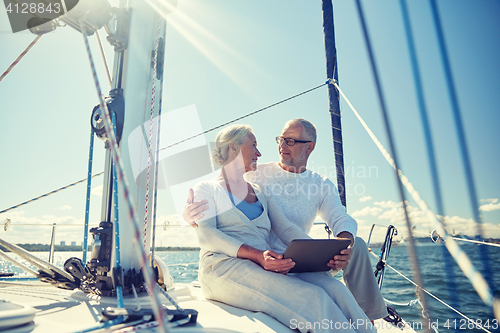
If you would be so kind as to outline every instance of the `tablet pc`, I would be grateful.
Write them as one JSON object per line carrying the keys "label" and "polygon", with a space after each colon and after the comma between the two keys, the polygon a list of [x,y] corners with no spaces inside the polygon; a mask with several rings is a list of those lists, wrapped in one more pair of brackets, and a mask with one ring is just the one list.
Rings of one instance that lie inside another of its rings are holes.
{"label": "tablet pc", "polygon": [[334,256],[340,254],[340,251],[348,247],[351,241],[348,239],[296,239],[289,244],[283,256],[285,258],[290,258],[295,262],[295,266],[288,273],[327,271],[331,269],[327,264]]}

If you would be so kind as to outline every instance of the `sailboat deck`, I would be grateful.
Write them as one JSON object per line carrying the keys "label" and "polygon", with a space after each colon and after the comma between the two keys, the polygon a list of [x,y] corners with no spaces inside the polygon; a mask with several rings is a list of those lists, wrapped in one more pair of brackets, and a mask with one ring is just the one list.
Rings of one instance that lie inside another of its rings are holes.
{"label": "sailboat deck", "polygon": [[[92,297],[80,291],[70,291],[55,288],[48,284],[33,282],[16,284],[4,283],[0,284],[0,299],[4,299],[32,307],[37,311],[33,323],[19,328],[7,330],[8,333],[41,332],[63,333],[79,331],[93,326],[100,321],[102,310],[109,306],[116,306],[116,300],[112,298],[102,298]],[[287,327],[263,313],[248,311],[205,299],[202,294],[200,288],[194,284],[184,284],[180,283],[169,294],[183,309],[193,309],[198,311],[197,326],[174,328],[173,332],[298,332]],[[149,303],[148,296],[143,296],[136,299],[128,295],[125,299],[125,306],[135,308],[139,301],[142,308],[147,308]],[[402,331],[379,319],[376,323],[379,332],[414,332],[411,330]],[[133,331],[155,332],[158,330],[154,327],[143,327]],[[163,304],[170,304],[163,295],[159,295]]]}

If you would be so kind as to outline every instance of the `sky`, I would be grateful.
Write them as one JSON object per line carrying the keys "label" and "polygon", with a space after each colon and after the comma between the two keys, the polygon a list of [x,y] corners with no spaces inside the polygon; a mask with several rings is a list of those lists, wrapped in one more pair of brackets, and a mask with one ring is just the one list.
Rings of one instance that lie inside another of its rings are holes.
{"label": "sky", "polygon": [[[222,1],[180,0],[176,10],[168,15],[163,93],[163,113],[194,106],[202,128],[206,130],[324,83],[326,74],[320,1]],[[82,37],[70,27],[62,27],[42,37],[26,56],[0,84],[0,211],[86,177],[87,171],[91,111],[98,101]],[[438,1],[465,132],[485,236],[500,238],[500,183],[499,166],[500,118],[497,103],[500,74],[498,55],[500,51],[500,2],[493,0]],[[399,0],[362,1],[386,101],[400,167],[432,210],[437,208],[414,87]],[[453,120],[428,1],[409,1],[408,5],[436,153],[448,233],[474,236],[476,230]],[[367,239],[372,224],[397,226],[399,239],[407,235],[394,173],[345,102],[341,101],[348,212],[359,222],[358,235]],[[354,1],[333,0],[340,87],[387,150],[389,145]],[[277,146],[274,140],[288,119],[303,118],[313,121],[318,131],[318,143],[308,162],[308,167],[336,181],[327,91],[324,87],[240,121],[253,127],[262,156],[258,162],[278,161]],[[81,184],[1,215],[0,221],[12,220],[10,231],[0,230],[1,238],[14,243],[50,243],[51,224],[57,223],[56,242],[82,242],[86,185]],[[163,189],[159,191],[157,244],[164,246],[198,246],[194,229],[179,226],[169,189]],[[4,71],[35,37],[29,32],[11,33],[6,11],[0,10],[0,71]],[[435,228],[407,194],[411,222],[418,237],[427,234]],[[92,184],[91,225],[99,223],[102,195],[102,177],[95,177]],[[100,82],[104,91],[110,90],[94,36],[90,40]],[[101,141],[95,140],[94,174],[104,169],[104,149]],[[105,42],[107,61],[112,64],[114,50]],[[323,228],[317,225],[310,234],[325,239]],[[377,226],[373,240],[379,242],[386,229]],[[215,131],[204,135],[207,142],[215,139]],[[167,220],[171,227],[162,227]]]}

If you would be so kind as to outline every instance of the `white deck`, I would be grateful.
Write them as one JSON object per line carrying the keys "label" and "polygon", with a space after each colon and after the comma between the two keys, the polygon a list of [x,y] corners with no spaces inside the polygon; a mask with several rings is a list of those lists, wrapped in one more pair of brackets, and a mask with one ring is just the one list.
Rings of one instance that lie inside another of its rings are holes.
{"label": "white deck", "polygon": [[[32,283],[13,285],[7,285],[0,282],[0,299],[4,299],[34,307],[37,313],[32,325],[18,329],[6,330],[10,333],[32,332],[36,333],[41,332],[62,333],[78,331],[95,325],[100,319],[102,310],[108,306],[116,306],[115,299],[92,299],[80,291],[68,291],[55,288],[48,284]],[[296,332],[263,313],[247,311],[220,303],[206,300],[202,295],[200,288],[190,284],[177,284],[175,290],[169,293],[179,304],[183,309],[193,309],[198,311],[198,318],[196,327],[175,328],[173,332]],[[385,327],[377,332],[414,332],[410,330],[402,331],[394,327],[390,328],[387,322],[377,321],[376,325]],[[126,297],[125,302],[126,306],[136,307],[137,302],[132,298]],[[141,297],[141,303],[144,308],[148,307],[148,297]],[[156,328],[150,328],[140,331],[149,332],[155,332]],[[166,304],[170,304],[162,294],[160,300]]]}

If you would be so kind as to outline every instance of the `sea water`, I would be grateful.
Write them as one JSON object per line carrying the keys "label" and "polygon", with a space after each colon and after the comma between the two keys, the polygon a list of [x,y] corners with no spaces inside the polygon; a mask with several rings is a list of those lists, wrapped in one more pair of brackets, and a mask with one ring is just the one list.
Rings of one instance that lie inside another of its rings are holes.
{"label": "sea water", "polygon": [[[451,306],[457,306],[456,310],[478,323],[482,324],[491,332],[500,332],[500,324],[494,317],[490,308],[484,304],[458,266],[453,262],[450,269],[446,267],[443,257],[443,245],[439,245],[430,243],[417,245],[417,254],[424,286],[422,287],[437,298],[436,299],[426,294],[427,310],[431,322],[437,323],[438,332],[486,332],[438,301],[445,301]],[[400,303],[409,303],[417,298],[415,291],[416,287],[406,279],[414,281],[411,266],[406,247],[393,247],[390,253],[388,264],[397,270],[400,274],[387,267],[384,278],[382,291],[385,298],[389,301]],[[169,271],[175,282],[190,282],[197,279],[199,251],[166,251],[156,253],[169,267]],[[422,326],[429,324],[428,319],[422,319],[422,309],[418,302],[412,306],[390,305],[417,331],[423,331]],[[493,293],[500,298],[500,247],[486,247],[486,251],[489,258],[487,265],[493,284],[496,288]],[[482,272],[483,256],[478,246],[473,244],[461,244],[462,249],[466,252],[478,271]],[[55,265],[62,267],[66,259],[70,257],[81,257],[81,252],[56,252],[54,258]],[[22,270],[0,258],[0,272],[14,272],[23,276]],[[453,275],[458,295],[458,304],[450,304],[449,280]],[[35,255],[45,260],[49,259],[47,252],[34,252]],[[373,248],[373,253],[379,254],[380,248]],[[374,268],[377,260],[374,256],[372,260]]]}

